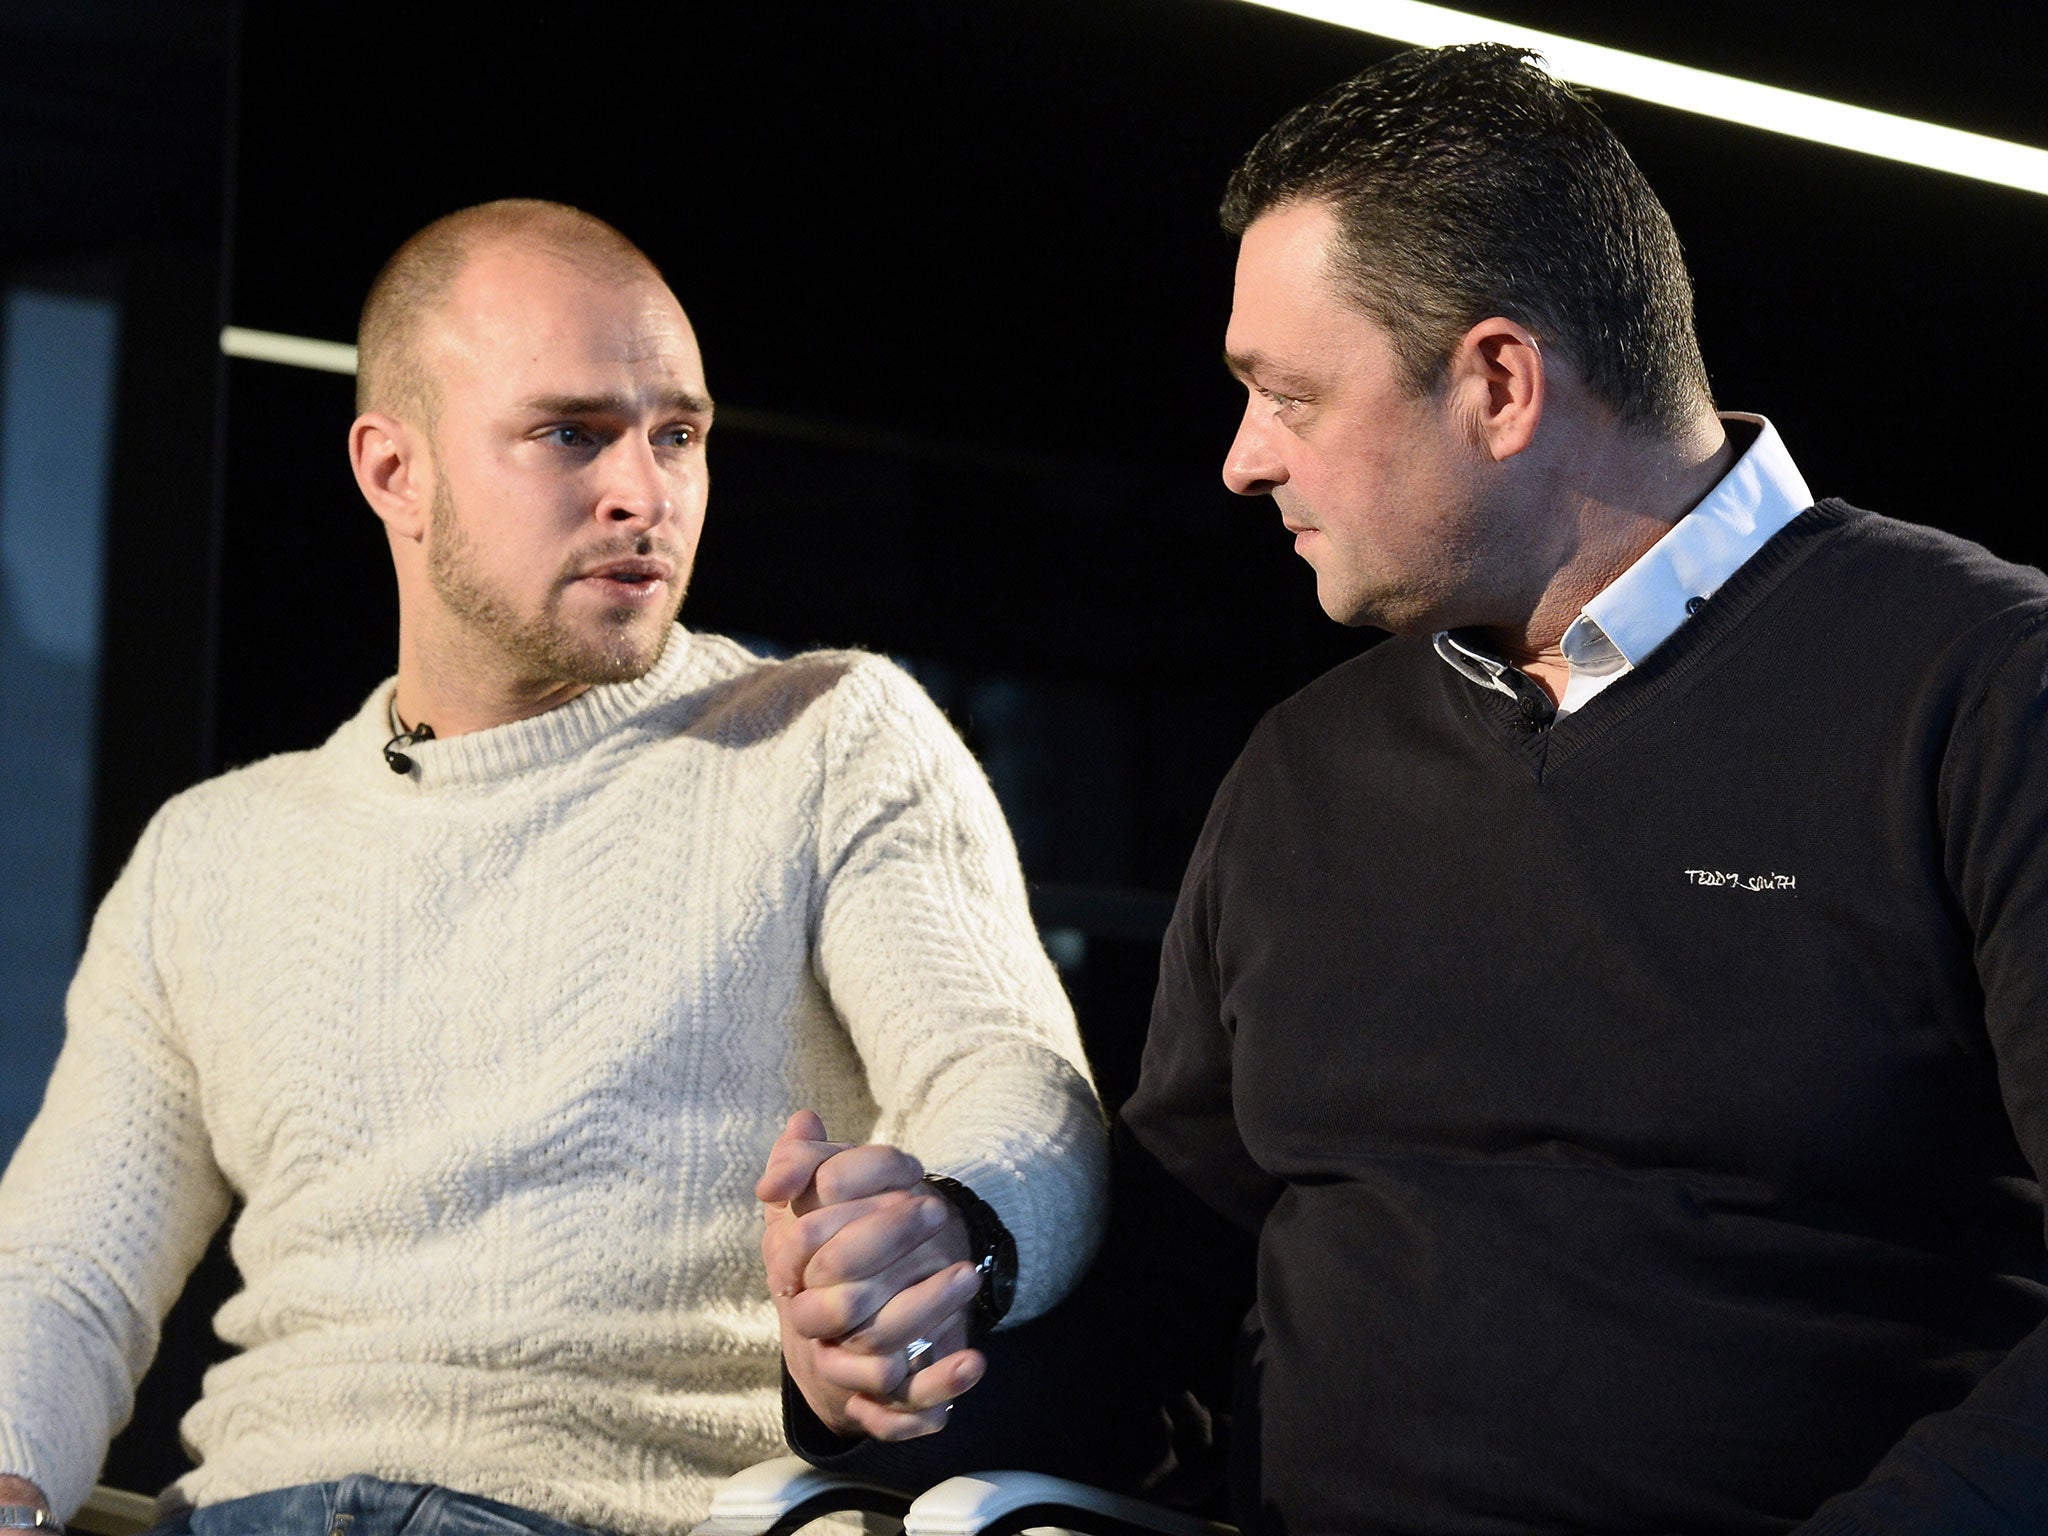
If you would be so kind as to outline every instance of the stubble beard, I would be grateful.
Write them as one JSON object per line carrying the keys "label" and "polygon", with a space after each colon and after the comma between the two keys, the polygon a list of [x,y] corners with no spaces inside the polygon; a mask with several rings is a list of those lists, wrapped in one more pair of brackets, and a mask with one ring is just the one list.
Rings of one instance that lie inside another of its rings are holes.
{"label": "stubble beard", "polygon": [[444,607],[472,634],[508,661],[519,680],[526,684],[595,686],[634,680],[648,672],[660,658],[682,600],[684,583],[680,578],[664,612],[620,605],[605,609],[591,625],[575,627],[564,618],[561,598],[577,570],[607,559],[652,555],[655,541],[644,532],[623,543],[582,552],[557,575],[540,612],[526,617],[482,578],[472,545],[445,482],[436,487],[427,551],[430,584]]}

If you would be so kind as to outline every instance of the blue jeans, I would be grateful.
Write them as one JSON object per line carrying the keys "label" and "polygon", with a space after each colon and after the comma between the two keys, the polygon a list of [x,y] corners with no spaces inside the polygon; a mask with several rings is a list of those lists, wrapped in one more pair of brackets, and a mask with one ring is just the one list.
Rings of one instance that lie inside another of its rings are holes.
{"label": "blue jeans", "polygon": [[179,1514],[153,1528],[148,1536],[594,1536],[589,1528],[569,1524],[518,1507],[437,1486],[395,1483],[364,1475],[352,1475],[335,1482],[301,1485],[212,1504]]}

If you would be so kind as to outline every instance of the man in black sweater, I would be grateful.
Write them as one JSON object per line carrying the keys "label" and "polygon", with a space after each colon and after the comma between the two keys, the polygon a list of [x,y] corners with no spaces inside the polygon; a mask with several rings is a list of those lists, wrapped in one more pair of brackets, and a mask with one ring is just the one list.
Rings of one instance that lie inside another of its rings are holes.
{"label": "man in black sweater", "polygon": [[[1216,797],[1169,932],[1141,1086],[1122,1118],[1129,1181],[1112,1265],[1155,1269],[1156,1310],[1198,1335],[1165,1276],[1197,1262],[1228,1309],[1232,1234],[1254,1253],[1255,1293],[1238,1347],[1233,1477],[1239,1518],[1254,1529],[1504,1536],[1535,1532],[1829,1536],[2048,1531],[2048,1280],[2039,1179],[2048,1146],[2048,580],[1952,538],[1811,497],[1768,422],[1715,414],[1692,327],[1690,287],[1668,218],[1625,151],[1581,100],[1514,49],[1478,47],[1403,54],[1283,119],[1237,169],[1223,211],[1241,246],[1226,355],[1249,400],[1224,470],[1233,490],[1272,497],[1331,617],[1394,634],[1269,713]],[[1154,1345],[1155,1371],[1199,1351]]]}

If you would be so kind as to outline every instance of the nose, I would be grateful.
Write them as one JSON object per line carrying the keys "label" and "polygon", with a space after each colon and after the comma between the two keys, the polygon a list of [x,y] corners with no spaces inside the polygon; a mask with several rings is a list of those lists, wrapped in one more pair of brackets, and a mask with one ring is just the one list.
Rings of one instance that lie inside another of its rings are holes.
{"label": "nose", "polygon": [[1268,424],[1254,416],[1257,400],[1249,400],[1224,462],[1222,476],[1229,489],[1239,495],[1253,496],[1269,494],[1288,479],[1284,462],[1271,443]]}
{"label": "nose", "polygon": [[676,509],[676,490],[650,442],[636,433],[626,433],[613,445],[597,509],[599,519],[612,524],[651,528],[674,516]]}

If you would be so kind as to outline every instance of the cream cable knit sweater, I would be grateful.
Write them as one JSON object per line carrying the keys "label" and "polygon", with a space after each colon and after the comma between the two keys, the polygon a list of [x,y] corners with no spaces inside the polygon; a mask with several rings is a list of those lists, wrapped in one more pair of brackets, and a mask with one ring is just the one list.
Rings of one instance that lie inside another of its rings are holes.
{"label": "cream cable knit sweater", "polygon": [[777,1334],[761,1279],[753,1182],[786,1115],[815,1106],[835,1136],[894,1141],[993,1203],[1020,1245],[1019,1319],[1054,1302],[1089,1259],[1103,1218],[1104,1132],[1069,1008],[1032,928],[1011,843],[986,782],[942,716],[903,673],[875,656],[823,652],[776,663],[679,627],[653,672],[517,724],[414,748],[415,773],[396,777],[383,762],[389,683],[319,750],[267,759],[178,796],[156,817],[98,915],[69,1003],[69,1033],[44,1106],[0,1187],[0,1469],[34,1477],[64,1513],[82,1501],[178,1289],[235,1195],[246,1202],[231,1244],[246,1285],[216,1320],[241,1353],[212,1371],[183,1431],[202,1462],[175,1493],[198,1504],[356,1471],[440,1483],[627,1532],[679,1531],[701,1517],[713,1480],[780,1447]]}

